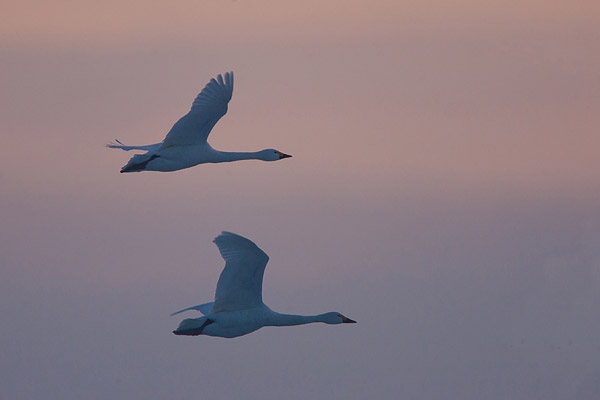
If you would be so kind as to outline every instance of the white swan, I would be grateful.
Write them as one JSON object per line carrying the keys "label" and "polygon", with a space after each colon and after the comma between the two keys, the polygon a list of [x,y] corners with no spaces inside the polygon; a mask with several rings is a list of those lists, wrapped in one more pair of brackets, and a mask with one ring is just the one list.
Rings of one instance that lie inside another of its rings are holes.
{"label": "white swan", "polygon": [[107,144],[108,148],[118,148],[126,151],[133,150],[144,150],[148,153],[134,155],[120,172],[159,171],[173,171],[187,168],[204,163],[216,163],[252,159],[267,161],[275,161],[291,156],[274,149],[268,149],[256,152],[224,152],[215,150],[208,144],[207,139],[212,129],[221,117],[226,114],[233,90],[233,71],[212,79],[196,97],[189,112],[175,123],[162,142],[143,146],[126,146],[117,139],[115,143]]}
{"label": "white swan", "polygon": [[241,236],[227,232],[222,232],[214,241],[226,263],[218,281],[215,296],[215,301],[177,311],[173,315],[190,310],[197,310],[206,315],[198,318],[184,319],[173,333],[177,335],[186,335],[190,336],[205,335],[229,338],[241,336],[257,330],[265,326],[289,326],[320,322],[330,324],[352,323],[356,322],[337,312],[332,312],[311,316],[281,314],[273,311],[262,302],[262,283],[265,268],[269,258],[264,252],[251,241]]}

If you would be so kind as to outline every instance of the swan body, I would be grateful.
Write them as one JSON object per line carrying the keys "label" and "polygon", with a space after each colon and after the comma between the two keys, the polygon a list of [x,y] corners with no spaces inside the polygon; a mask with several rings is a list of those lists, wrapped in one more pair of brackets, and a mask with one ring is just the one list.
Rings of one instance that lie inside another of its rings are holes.
{"label": "swan body", "polygon": [[290,326],[321,322],[329,324],[356,323],[338,312],[331,312],[311,316],[283,314],[272,311],[262,300],[262,282],[265,268],[269,258],[266,254],[251,241],[241,236],[227,232],[223,232],[214,241],[217,245],[226,263],[218,281],[214,302],[186,308],[171,315],[175,315],[190,310],[196,310],[202,312],[204,316],[197,318],[189,318],[182,321],[179,326],[173,333],[177,335],[195,336],[203,335],[232,338],[248,334],[266,326]]}
{"label": "swan body", "polygon": [[275,161],[291,156],[274,149],[270,149],[254,152],[226,152],[215,150],[208,144],[207,139],[213,127],[227,111],[233,90],[233,72],[228,72],[211,80],[198,95],[194,101],[190,111],[175,123],[162,142],[149,145],[137,146],[127,146],[118,140],[106,146],[110,148],[118,148],[126,151],[135,150],[143,150],[147,153],[134,155],[120,172],[161,171],[174,171],[187,168],[204,163],[215,163],[254,159],[265,161]]}

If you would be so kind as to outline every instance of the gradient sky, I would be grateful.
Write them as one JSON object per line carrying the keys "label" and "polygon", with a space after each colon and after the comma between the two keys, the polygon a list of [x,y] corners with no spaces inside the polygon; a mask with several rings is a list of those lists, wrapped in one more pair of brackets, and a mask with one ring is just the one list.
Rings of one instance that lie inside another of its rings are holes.
{"label": "gradient sky", "polygon": [[[600,4],[596,1],[414,1],[312,1],[301,2],[237,1],[126,2],[3,2],[0,6],[0,126],[3,144],[0,151],[0,397],[15,399],[129,399],[133,398],[364,399],[597,399],[600,392],[600,144]],[[223,262],[212,240],[221,230],[230,230],[252,239],[272,257],[265,273],[264,302],[279,312],[312,314],[337,310],[358,321],[354,326],[311,325],[291,328],[267,328],[234,340],[174,337],[171,332],[181,320],[169,312],[211,300]],[[228,113],[216,126],[209,140],[216,149],[250,151],[274,147],[295,157],[278,163],[246,162],[201,166],[173,173],[118,174],[130,154],[102,147],[116,137],[129,145],[159,142],[211,77],[231,69],[237,77]]]}

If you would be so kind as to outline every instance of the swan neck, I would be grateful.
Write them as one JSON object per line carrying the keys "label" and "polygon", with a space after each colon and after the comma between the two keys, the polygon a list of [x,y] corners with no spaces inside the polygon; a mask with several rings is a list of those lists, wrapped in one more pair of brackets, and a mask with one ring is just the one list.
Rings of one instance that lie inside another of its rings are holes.
{"label": "swan neck", "polygon": [[225,162],[243,160],[257,159],[261,159],[259,156],[259,152],[229,152],[217,151],[218,157],[219,162]]}
{"label": "swan neck", "polygon": [[306,316],[302,315],[282,314],[274,312],[273,311],[271,326],[291,326],[300,325],[318,322],[323,322],[323,315]]}

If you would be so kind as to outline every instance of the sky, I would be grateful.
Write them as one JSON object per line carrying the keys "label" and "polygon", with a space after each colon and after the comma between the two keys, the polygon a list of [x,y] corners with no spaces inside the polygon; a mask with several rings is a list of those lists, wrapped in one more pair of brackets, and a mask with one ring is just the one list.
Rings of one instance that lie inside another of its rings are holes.
{"label": "sky", "polygon": [[[306,1],[301,3],[239,0],[156,2],[127,1],[79,2],[4,1],[0,6],[0,135],[0,321],[0,397],[16,399],[128,399],[132,398],[359,399],[596,399],[600,390],[600,160],[600,5],[594,1]],[[337,311],[359,322],[349,326],[310,325],[286,328],[266,328],[237,339],[173,336],[182,316],[169,317],[170,312],[212,300],[223,262],[212,239],[225,229],[254,240],[270,257],[263,287],[264,302],[278,312],[309,314]],[[226,116],[216,125],[208,141],[217,149],[246,152],[274,147],[294,157],[275,163],[249,161],[196,167],[171,173],[119,174],[130,154],[103,147],[116,138],[133,145],[158,143],[211,77],[233,69],[236,88]]]}

